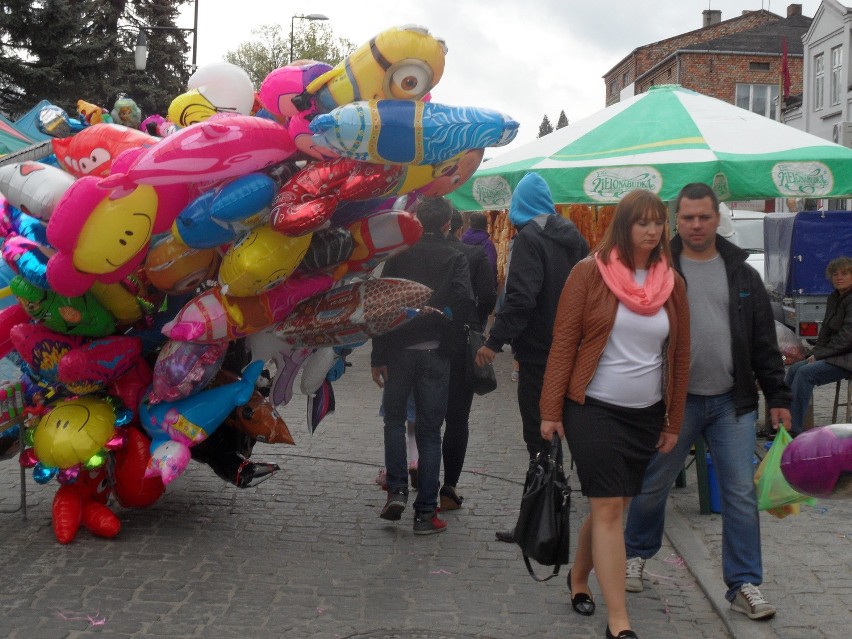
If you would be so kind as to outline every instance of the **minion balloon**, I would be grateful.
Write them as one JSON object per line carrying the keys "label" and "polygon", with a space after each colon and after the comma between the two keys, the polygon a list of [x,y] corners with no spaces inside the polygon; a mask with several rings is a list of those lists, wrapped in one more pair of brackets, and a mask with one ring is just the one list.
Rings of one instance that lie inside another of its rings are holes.
{"label": "minion balloon", "polygon": [[293,104],[301,111],[315,110],[324,113],[328,112],[339,106],[360,100],[393,99],[420,100],[438,83],[443,73],[447,48],[443,40],[434,38],[426,28],[414,24],[385,30],[359,47],[335,67],[317,78],[307,86],[304,92],[293,99]]}

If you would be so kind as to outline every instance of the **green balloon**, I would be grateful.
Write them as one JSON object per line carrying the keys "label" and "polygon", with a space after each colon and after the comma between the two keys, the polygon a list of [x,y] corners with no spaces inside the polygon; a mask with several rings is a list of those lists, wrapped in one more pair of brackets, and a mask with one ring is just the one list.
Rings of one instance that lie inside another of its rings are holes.
{"label": "green balloon", "polygon": [[113,334],[116,329],[115,319],[107,309],[90,293],[74,297],[62,296],[52,291],[43,289],[33,284],[18,274],[11,280],[9,287],[29,316],[56,332],[69,335],[92,337],[102,337]]}

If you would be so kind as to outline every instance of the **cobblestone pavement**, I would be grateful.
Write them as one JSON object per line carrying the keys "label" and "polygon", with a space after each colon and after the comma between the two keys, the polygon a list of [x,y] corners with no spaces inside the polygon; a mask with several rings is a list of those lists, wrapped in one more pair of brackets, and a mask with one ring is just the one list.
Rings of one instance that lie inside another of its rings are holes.
{"label": "cobblestone pavement", "polygon": [[[411,532],[410,507],[397,524],[377,517],[385,496],[375,482],[383,457],[378,390],[369,378],[367,346],[351,357],[354,366],[335,384],[337,410],[310,436],[304,419],[305,397],[298,395],[282,411],[296,439],[296,447],[256,445],[253,459],[278,463],[283,469],[261,485],[241,491],[217,478],[208,467],[194,462],[155,505],[138,511],[114,506],[124,528],[115,540],[97,539],[83,529],[69,546],[58,545],[52,533],[50,506],[56,483],[40,487],[27,474],[28,514],[0,514],[4,553],[0,559],[0,636],[15,639],[76,639],[82,637],[351,638],[590,638],[604,635],[605,607],[594,579],[591,585],[599,607],[595,617],[581,617],[570,610],[564,576],[541,585],[529,578],[516,546],[495,541],[493,531],[513,526],[526,465],[508,353],[497,357],[498,391],[474,400],[468,460],[458,489],[465,497],[463,509],[443,514],[450,526],[442,535],[415,537]],[[672,540],[646,567],[647,588],[628,598],[633,624],[642,638],[801,637],[841,637],[849,624],[852,595],[849,543],[850,502],[824,502],[782,522],[764,516],[765,593],[780,607],[778,618],[765,624],[734,618],[720,605],[719,516],[700,516],[693,477],[684,489],[674,490],[668,525]],[[20,495],[16,461],[0,460],[0,508],[14,509]],[[574,534],[586,512],[585,499],[575,492],[572,521]]]}

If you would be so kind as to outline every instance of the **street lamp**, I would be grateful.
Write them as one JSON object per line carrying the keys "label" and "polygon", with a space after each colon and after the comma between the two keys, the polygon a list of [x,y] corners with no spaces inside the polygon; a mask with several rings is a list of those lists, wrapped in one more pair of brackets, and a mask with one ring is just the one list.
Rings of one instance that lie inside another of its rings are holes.
{"label": "street lamp", "polygon": [[289,56],[289,63],[293,63],[293,53],[294,23],[295,19],[300,19],[312,21],[324,21],[329,19],[325,14],[308,14],[306,15],[293,15],[291,19],[290,49]]}
{"label": "street lamp", "polygon": [[134,51],[134,61],[136,70],[145,70],[147,62],[148,48],[147,37],[145,33],[146,30],[167,30],[187,32],[193,32],[192,51],[192,71],[196,70],[197,50],[198,16],[198,0],[194,0],[194,24],[193,28],[184,28],[169,26],[155,26],[143,25],[140,27]]}

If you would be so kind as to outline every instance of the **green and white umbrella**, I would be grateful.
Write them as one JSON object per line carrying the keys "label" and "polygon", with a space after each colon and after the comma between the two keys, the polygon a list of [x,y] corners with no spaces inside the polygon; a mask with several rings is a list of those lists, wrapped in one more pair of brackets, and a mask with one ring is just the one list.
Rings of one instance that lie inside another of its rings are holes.
{"label": "green and white umbrella", "polygon": [[548,182],[556,203],[614,203],[631,189],[642,188],[656,192],[663,200],[674,200],[682,186],[693,181],[711,185],[722,201],[780,197],[840,197],[852,195],[852,150],[730,104],[674,85],[662,85],[609,107],[573,125],[562,128],[484,163],[465,184],[448,196],[460,210],[502,209],[508,207],[513,189],[527,172],[537,172]]}

